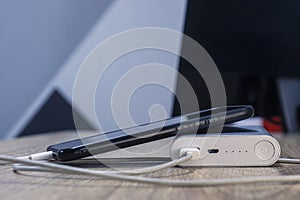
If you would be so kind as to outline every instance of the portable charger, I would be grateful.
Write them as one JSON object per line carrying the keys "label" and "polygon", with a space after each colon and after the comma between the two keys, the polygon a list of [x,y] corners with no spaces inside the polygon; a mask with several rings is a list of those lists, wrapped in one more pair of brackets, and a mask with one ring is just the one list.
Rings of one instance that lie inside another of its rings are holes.
{"label": "portable charger", "polygon": [[256,126],[248,126],[243,128],[231,126],[227,126],[225,132],[219,133],[195,134],[197,135],[184,134],[176,138],[175,139],[171,146],[170,153],[172,160],[176,160],[187,152],[193,152],[193,159],[183,163],[179,166],[269,166],[275,163],[279,158],[281,152],[279,142],[264,129],[264,128]]}

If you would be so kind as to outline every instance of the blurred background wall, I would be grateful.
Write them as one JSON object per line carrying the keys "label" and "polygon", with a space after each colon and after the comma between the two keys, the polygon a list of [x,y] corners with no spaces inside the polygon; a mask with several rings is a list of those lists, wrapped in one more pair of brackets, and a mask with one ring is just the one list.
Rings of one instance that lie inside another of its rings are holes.
{"label": "blurred background wall", "polygon": [[109,0],[90,0],[86,1],[76,0],[61,0],[46,1],[30,0],[26,1],[2,0],[0,3],[0,89],[1,96],[0,103],[0,138],[7,133],[10,129],[21,117],[28,107],[35,99],[41,91],[55,74],[89,30],[102,15],[112,2]]}
{"label": "blurred background wall", "polygon": [[[25,135],[39,131],[46,132],[39,127],[47,127],[45,116],[49,117],[48,121],[55,121],[56,116],[64,119],[70,117],[70,109],[63,110],[59,113],[60,106],[54,112],[51,106],[44,110],[41,114],[41,110],[45,105],[52,105],[50,101],[63,101],[63,104],[71,104],[72,89],[75,75],[79,66],[89,51],[100,42],[112,35],[128,29],[149,26],[154,26],[182,30],[185,13],[185,0],[173,2],[172,0],[162,1],[158,0],[150,1],[142,0],[116,1],[106,0],[97,1],[93,0],[84,1],[76,0],[68,0],[62,1],[58,0],[48,1],[29,0],[25,2],[2,0],[0,4],[0,89],[1,96],[0,103],[0,138],[9,138],[17,136],[25,131]],[[128,69],[133,64],[141,64],[151,61],[160,61],[165,64],[177,67],[177,57],[170,55],[160,55],[152,51],[152,58],[142,56],[150,53],[146,52],[140,56],[140,60],[128,58],[118,65],[127,65]],[[171,93],[163,98],[163,104],[167,104],[167,112],[171,115],[172,103]],[[108,129],[114,129],[114,124],[108,121]],[[43,119],[35,119],[34,123],[31,122],[39,113]],[[146,120],[148,116],[143,114],[142,118]],[[68,112],[68,116],[64,117],[66,112]],[[175,86],[175,77],[173,77]]]}

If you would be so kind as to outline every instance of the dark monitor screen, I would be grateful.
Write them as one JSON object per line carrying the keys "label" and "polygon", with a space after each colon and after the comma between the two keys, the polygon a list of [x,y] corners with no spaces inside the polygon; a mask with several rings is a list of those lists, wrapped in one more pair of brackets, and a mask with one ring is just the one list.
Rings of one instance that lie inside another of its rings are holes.
{"label": "dark monitor screen", "polygon": [[216,0],[189,0],[188,3],[184,33],[198,41],[209,53],[219,68],[221,72],[230,72],[244,74],[264,74],[274,76],[296,76],[300,75],[300,1],[296,0],[241,0],[243,1],[229,0],[224,1]]}
{"label": "dark monitor screen", "polygon": [[[251,104],[256,108],[256,113],[271,112],[278,112],[274,109],[277,102],[271,99],[276,98],[274,84],[268,77],[300,77],[300,1],[296,0],[244,0],[240,1],[234,0],[189,0],[187,7],[184,31],[185,34],[191,37],[204,47],[210,55],[218,67],[224,80],[227,96],[228,104]],[[186,60],[180,59],[179,72],[188,79],[197,95],[200,108],[193,107],[188,101],[184,104],[190,107],[183,112],[190,112],[210,107],[210,100],[208,91],[206,85],[201,77],[193,67]],[[176,93],[177,97],[184,98],[184,89],[180,88],[183,81],[178,77]],[[180,106],[176,100],[173,115],[181,115]],[[264,111],[267,104],[269,104],[268,111]],[[189,48],[184,45],[183,39],[183,48]]]}

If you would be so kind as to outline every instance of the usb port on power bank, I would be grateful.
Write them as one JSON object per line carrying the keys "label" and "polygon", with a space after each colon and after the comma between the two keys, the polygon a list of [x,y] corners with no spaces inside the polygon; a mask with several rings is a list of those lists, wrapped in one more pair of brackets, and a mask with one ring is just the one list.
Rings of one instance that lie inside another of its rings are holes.
{"label": "usb port on power bank", "polygon": [[219,149],[208,149],[208,153],[218,153],[219,151]]}

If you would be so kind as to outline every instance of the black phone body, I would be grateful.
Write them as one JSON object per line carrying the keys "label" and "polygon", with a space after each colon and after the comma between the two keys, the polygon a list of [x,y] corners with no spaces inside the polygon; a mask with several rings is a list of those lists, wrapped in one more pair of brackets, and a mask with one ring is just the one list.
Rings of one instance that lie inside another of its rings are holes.
{"label": "black phone body", "polygon": [[216,126],[235,122],[252,117],[254,114],[253,106],[237,106],[219,107],[187,114],[170,118],[165,120],[149,123],[134,127],[110,132],[79,139],[77,139],[61,143],[52,145],[47,148],[47,151],[52,151],[55,159],[62,161],[68,161],[82,158],[97,154],[103,153],[119,149],[154,141],[170,137],[175,136],[180,132],[181,133],[189,132],[191,130],[198,132],[198,133],[206,129],[210,126]]}

